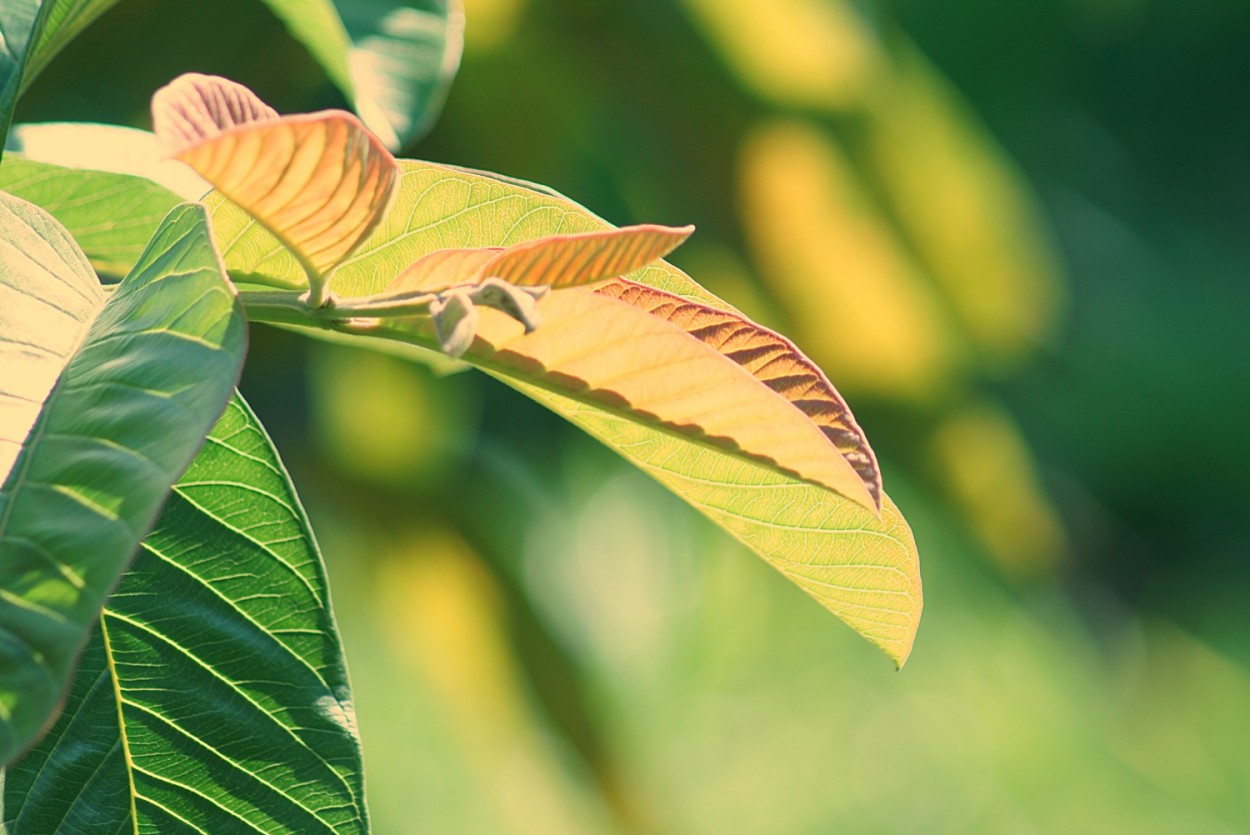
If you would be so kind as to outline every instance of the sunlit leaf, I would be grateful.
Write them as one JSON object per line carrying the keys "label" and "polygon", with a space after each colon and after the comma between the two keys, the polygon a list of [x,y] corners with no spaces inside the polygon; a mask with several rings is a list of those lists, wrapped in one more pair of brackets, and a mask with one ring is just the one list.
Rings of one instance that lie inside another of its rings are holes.
{"label": "sunlit leaf", "polygon": [[878,507],[881,501],[881,477],[874,454],[845,402],[821,370],[798,350],[788,339],[737,314],[689,301],[657,289],[625,280],[616,280],[596,289],[596,293],[619,299],[678,326],[739,364],[760,381],[795,405],[816,423],[857,473]]}
{"label": "sunlit leaf", "polygon": [[184,164],[163,157],[155,137],[151,132],[134,128],[105,124],[70,122],[26,123],[15,125],[9,135],[6,150],[17,153],[27,160],[71,169],[122,174],[143,178],[163,187],[185,201],[192,202],[199,200],[212,189],[211,185]]}
{"label": "sunlit leaf", "polygon": [[388,204],[398,175],[395,160],[352,114],[337,110],[281,118],[243,86],[215,77],[187,73],[157,92],[152,101],[154,129],[167,153],[186,163],[270,230],[295,254],[318,290],[317,283],[363,240],[379,221]]}
{"label": "sunlit leaf", "polygon": [[[528,334],[520,323],[493,310],[482,309],[476,337],[465,358],[474,364],[677,433],[774,466],[794,476],[820,484],[868,507],[874,502],[861,477],[819,427],[783,395],[760,383],[750,372],[680,326],[629,303],[585,289],[574,288],[551,294],[540,303],[542,326]],[[429,320],[418,325],[428,336]],[[394,330],[380,328],[380,333],[393,336]]]}
{"label": "sunlit leaf", "polygon": [[53,216],[74,238],[97,270],[114,275],[125,275],[136,262],[159,224],[180,199],[170,191],[143,178],[122,174],[72,169],[30,160],[21,155],[9,153],[0,164],[0,189],[37,205]]}
{"label": "sunlit leaf", "polygon": [[689,237],[694,227],[677,228],[648,224],[603,231],[551,236],[503,248],[439,250],[423,257],[399,274],[387,289],[392,292],[440,290],[460,283],[479,283],[487,277],[495,277],[518,286],[549,286],[557,288],[594,283],[635,271],[665,256]]}
{"label": "sunlit leaf", "polygon": [[170,489],[225,406],[242,362],[246,336],[243,317],[215,250],[202,206],[181,206],[169,214],[129,277],[108,297],[92,283],[85,257],[47,214],[15,198],[0,194],[6,256],[0,260],[0,286],[7,300],[0,306],[5,362],[7,477],[0,489],[0,694],[0,763],[9,761],[38,738],[56,712],[78,654],[105,599],[156,516]]}
{"label": "sunlit leaf", "polygon": [[501,378],[566,418],[642,469],[758,554],[901,666],[910,654],[923,606],[918,552],[910,529],[896,505],[884,494],[880,519],[857,504],[834,497],[820,488],[789,478],[761,465],[736,461],[724,455],[707,455],[691,442],[547,391]]}
{"label": "sunlit leaf", "polygon": [[[574,399],[502,374],[502,367],[494,373],[591,433],[643,468],[777,567],[899,662],[907,658],[922,608],[918,561],[911,535],[897,510],[883,498],[882,518],[829,491],[675,433],[637,422],[623,413]],[[336,272],[334,287],[342,296],[380,292],[396,273],[429,252],[446,248],[501,247],[554,234],[608,229],[609,225],[574,203],[499,179],[422,162],[400,161],[403,172],[392,213],[373,234]],[[260,274],[282,282],[299,275],[299,266],[266,231],[257,227],[236,207],[213,194],[208,201],[227,265],[243,274]],[[629,275],[630,279],[721,310],[733,310],[671,266],[660,262]],[[553,292],[540,307],[545,317],[553,299],[594,295],[583,288]],[[482,318],[503,316],[487,310]],[[520,324],[506,325],[519,333]]]}
{"label": "sunlit leaf", "polygon": [[189,825],[203,832],[366,832],[361,756],[342,651],[330,611],[324,568],[303,511],[270,441],[244,402],[237,396],[214,428],[206,445],[174,488],[158,522],[103,611],[81,662],[62,717],[38,746],[8,769],[4,783],[4,821],[12,832],[172,831]]}

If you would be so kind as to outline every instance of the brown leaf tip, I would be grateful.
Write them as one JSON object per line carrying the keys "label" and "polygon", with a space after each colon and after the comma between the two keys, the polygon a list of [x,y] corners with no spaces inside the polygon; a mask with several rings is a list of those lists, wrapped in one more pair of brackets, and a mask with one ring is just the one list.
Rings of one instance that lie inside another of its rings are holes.
{"label": "brown leaf tip", "polygon": [[246,86],[222,77],[188,72],[156,91],[151,104],[154,131],[166,156],[174,156],[188,148],[237,126],[278,118],[278,113],[262,101]]}
{"label": "brown leaf tip", "polygon": [[879,466],[865,434],[855,420],[847,404],[820,368],[785,337],[741,316],[691,301],[648,286],[617,278],[594,291],[618,299],[671,322],[741,366],[762,383],[784,397],[813,421],[860,478],[877,508],[881,508],[882,487]]}

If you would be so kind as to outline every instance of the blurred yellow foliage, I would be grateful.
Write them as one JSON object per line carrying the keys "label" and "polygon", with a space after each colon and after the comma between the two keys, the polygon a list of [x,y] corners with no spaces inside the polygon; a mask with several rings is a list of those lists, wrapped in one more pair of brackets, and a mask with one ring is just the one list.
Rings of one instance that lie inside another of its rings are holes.
{"label": "blurred yellow foliage", "polygon": [[382,354],[315,344],[309,352],[309,379],[312,432],[327,458],[342,472],[373,484],[406,484],[436,476],[440,453],[459,444],[458,437],[472,429],[472,407],[450,390],[433,391],[425,372],[408,362]]}
{"label": "blurred yellow foliage", "polygon": [[984,363],[991,368],[1006,366],[1026,355],[1050,331],[1063,294],[1059,271],[1029,191],[1012,164],[980,126],[957,93],[912,46],[901,46],[891,72],[880,74],[870,96],[865,96],[865,142],[868,161],[905,238],[949,301]]}
{"label": "blurred yellow foliage", "polygon": [[968,405],[945,418],[931,439],[931,458],[936,476],[944,485],[969,528],[1004,571],[1016,575],[1044,575],[1056,567],[1066,552],[1066,539],[1061,525],[1039,486],[1031,454],[1018,429],[1003,410],[985,401]]}
{"label": "blurred yellow foliage", "polygon": [[746,141],[741,158],[741,210],[746,231],[764,277],[791,316],[797,343],[817,359],[838,388],[909,400],[929,400],[945,389],[961,362],[961,352],[941,302],[906,253],[888,223],[870,199],[841,149],[827,134],[802,121],[778,121],[763,125]]}
{"label": "blurred yellow foliage", "polygon": [[864,23],[847,0],[686,0],[684,4],[744,83],[757,93],[780,104],[797,107],[842,108],[858,101],[878,59],[877,46]]}
{"label": "blurred yellow foliage", "polygon": [[463,0],[466,22],[464,47],[466,52],[488,52],[507,44],[511,37],[529,0]]}
{"label": "blurred yellow foliage", "polygon": [[508,642],[508,626],[501,592],[478,556],[458,535],[427,523],[410,532],[396,553],[387,555],[377,569],[375,595],[396,656],[421,669],[441,702],[442,716],[448,720],[480,784],[481,794],[492,802],[506,828],[497,831],[520,834],[577,833],[587,831],[586,809],[538,729],[543,725],[527,702],[522,676]]}

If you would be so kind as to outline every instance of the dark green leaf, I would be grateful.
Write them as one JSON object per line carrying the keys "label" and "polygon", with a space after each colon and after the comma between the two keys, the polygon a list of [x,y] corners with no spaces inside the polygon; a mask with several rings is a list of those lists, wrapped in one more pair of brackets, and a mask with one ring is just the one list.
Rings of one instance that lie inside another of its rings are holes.
{"label": "dark green leaf", "polygon": [[366,830],[361,757],[341,647],[330,612],[325,574],[308,522],[274,448],[245,402],[236,397],[171,495],[157,525],[109,601],[81,664],[64,713],[44,741],[8,770],[4,815],[13,832],[199,831],[204,832],[362,832]]}
{"label": "dark green leaf", "polygon": [[47,0],[42,4],[37,0],[5,0],[0,5],[0,144],[7,133],[16,102],[20,94],[51,59],[58,52],[77,34],[118,0]]}

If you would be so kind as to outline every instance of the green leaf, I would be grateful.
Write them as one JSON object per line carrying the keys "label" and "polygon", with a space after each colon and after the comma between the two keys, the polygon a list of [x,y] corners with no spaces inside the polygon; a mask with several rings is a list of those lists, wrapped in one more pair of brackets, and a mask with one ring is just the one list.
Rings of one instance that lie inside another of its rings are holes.
{"label": "green leaf", "polygon": [[337,5],[353,44],[350,59],[356,109],[368,127],[393,151],[409,145],[429,131],[441,110],[460,61],[465,21],[461,0],[338,0]]}
{"label": "green leaf", "polygon": [[113,275],[125,275],[137,261],[159,224],[181,200],[173,192],[144,178],[124,174],[69,168],[28,159],[18,154],[8,154],[0,165],[0,189],[37,205],[49,213],[67,229],[85,253],[96,270]]}
{"label": "green leaf", "polygon": [[4,799],[5,821],[14,832],[180,831],[189,826],[204,832],[366,832],[362,762],[342,650],[330,610],[325,572],[306,516],[273,446],[247,405],[237,395],[210,435],[205,447],[175,486],[158,523],[105,608],[82,661],[63,715],[42,742],[8,770]]}
{"label": "green leaf", "polygon": [[286,25],[292,36],[302,43],[352,104],[365,123],[392,151],[404,146],[428,132],[439,112],[459,63],[463,43],[464,13],[458,0],[263,0]]}
{"label": "green leaf", "polygon": [[18,97],[45,66],[68,42],[118,0],[46,0],[42,4],[37,0],[6,0],[0,6],[0,141],[6,135]]}
{"label": "green leaf", "polygon": [[105,599],[153,522],[170,488],[192,458],[230,397],[246,349],[245,321],[213,245],[203,207],[186,205],[172,211],[131,273],[110,296],[95,285],[85,257],[49,215],[17,198],[0,194],[0,241],[6,250],[0,262],[0,349],[4,354],[4,422],[0,426],[0,447],[11,451],[0,472],[0,625],[0,763],[10,761],[38,738],[55,716],[77,657]]}
{"label": "green leaf", "polygon": [[40,3],[36,0],[6,0],[0,7],[0,140],[6,135],[21,87],[31,37],[37,24],[37,19]]}
{"label": "green leaf", "polygon": [[[819,601],[901,664],[910,652],[922,606],[918,558],[913,539],[897,508],[884,498],[881,519],[836,494],[664,430],[635,423],[617,413],[527,385],[523,377],[503,374],[500,368],[498,376],[589,432],[629,458],[786,574]],[[332,285],[344,296],[378,293],[403,268],[436,249],[504,246],[544,236],[608,229],[609,225],[574,203],[501,180],[428,163],[400,160],[402,174],[393,209],[376,231],[338,268]],[[303,273],[292,257],[242,212],[214,194],[207,199],[228,268],[241,274],[260,274],[271,280],[295,281]],[[717,309],[733,311],[678,270],[662,262],[627,276],[632,280]]]}

